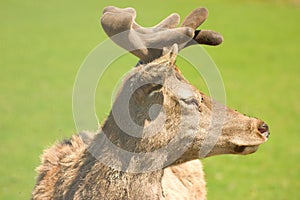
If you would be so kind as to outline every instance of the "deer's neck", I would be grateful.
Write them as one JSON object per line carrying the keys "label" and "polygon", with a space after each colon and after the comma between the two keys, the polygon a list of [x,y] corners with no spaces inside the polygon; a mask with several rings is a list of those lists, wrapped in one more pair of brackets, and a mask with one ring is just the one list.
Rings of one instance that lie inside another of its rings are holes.
{"label": "deer's neck", "polygon": [[[133,165],[129,166],[125,161],[127,160],[123,158],[118,153],[109,151],[110,150],[104,151],[102,148],[103,157],[99,158],[93,151],[93,149],[89,149],[89,151],[86,151],[86,157],[85,162],[87,163],[82,165],[82,166],[86,167],[90,166],[89,169],[81,169],[82,173],[89,172],[90,176],[86,177],[85,181],[94,184],[92,193],[85,196],[85,199],[90,199],[96,196],[97,198],[102,199],[123,199],[127,200],[132,199],[163,199],[162,179],[163,175],[163,170],[150,171],[133,173],[126,171],[130,166],[132,168]],[[136,166],[139,171],[140,166]]]}

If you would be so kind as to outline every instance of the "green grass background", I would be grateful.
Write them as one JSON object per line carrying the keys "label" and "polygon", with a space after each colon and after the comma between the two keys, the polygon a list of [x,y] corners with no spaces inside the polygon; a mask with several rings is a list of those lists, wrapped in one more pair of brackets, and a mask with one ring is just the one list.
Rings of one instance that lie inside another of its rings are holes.
{"label": "green grass background", "polygon": [[[80,1],[76,0],[52,1],[32,1],[0,0],[0,163],[0,199],[28,199],[35,182],[35,169],[39,164],[39,157],[43,150],[58,140],[69,136],[76,132],[72,116],[72,90],[77,71],[84,59],[95,46],[107,38],[98,23],[104,6],[110,5],[135,7],[138,13],[137,21],[146,26],[151,26],[172,12],[178,12],[182,17],[198,6],[205,6],[210,10],[210,16],[203,28],[216,30],[222,33],[225,39],[224,43],[218,47],[205,47],[219,68],[226,88],[227,98],[227,105],[249,115],[263,119],[269,124],[271,131],[270,141],[262,145],[257,153],[246,156],[237,156],[229,155],[213,157],[204,160],[208,192],[208,199],[300,199],[300,130],[299,126],[300,112],[299,95],[300,77],[300,12],[299,1],[271,1],[212,0],[194,1],[190,0],[142,1],[127,0],[123,1]],[[102,121],[107,114],[111,101],[111,92],[121,76],[135,64],[136,60],[133,56],[127,55],[120,58],[106,74],[105,84],[101,84],[101,96],[97,95],[97,114]],[[193,69],[180,66],[187,78],[200,89],[206,90],[198,76],[194,76]]]}

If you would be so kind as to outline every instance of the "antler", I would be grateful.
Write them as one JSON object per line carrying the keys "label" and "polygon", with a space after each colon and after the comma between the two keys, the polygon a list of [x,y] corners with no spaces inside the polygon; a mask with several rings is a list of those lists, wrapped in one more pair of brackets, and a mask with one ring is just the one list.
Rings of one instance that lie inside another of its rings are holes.
{"label": "antler", "polygon": [[102,26],[107,35],[117,44],[141,59],[142,64],[143,63],[149,62],[161,56],[175,43],[177,43],[180,50],[194,44],[219,45],[223,40],[222,36],[218,33],[210,30],[196,30],[206,19],[208,15],[208,11],[204,8],[199,8],[192,11],[184,20],[180,27],[176,27],[179,23],[180,19],[179,15],[175,13],[170,15],[154,27],[148,28],[144,28],[135,22],[136,12],[133,8],[126,8],[122,9],[117,7],[109,6],[104,9],[101,21]]}
{"label": "antler", "polygon": [[193,38],[194,42],[193,41],[186,45],[185,47],[195,44],[202,44],[215,46],[220,44],[224,41],[222,35],[214,31],[210,30],[196,30],[200,25],[204,23],[208,16],[208,10],[205,8],[198,8],[194,10],[184,19],[184,20],[181,25],[181,27],[189,27],[194,29],[195,30],[195,34]]}

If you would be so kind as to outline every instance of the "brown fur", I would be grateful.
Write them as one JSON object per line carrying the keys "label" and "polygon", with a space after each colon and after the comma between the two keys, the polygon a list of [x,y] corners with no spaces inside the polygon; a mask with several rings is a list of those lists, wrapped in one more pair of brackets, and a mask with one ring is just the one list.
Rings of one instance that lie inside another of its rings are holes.
{"label": "brown fur", "polygon": [[[86,199],[86,194],[90,191],[89,199],[103,199],[104,196],[107,199],[157,199],[150,193],[131,196],[130,187],[130,183],[125,187],[118,187],[112,180],[121,177],[127,182],[133,177],[137,177],[140,175],[133,175],[127,176],[120,172],[114,171],[106,175],[106,181],[101,180],[103,177],[99,178],[99,172],[107,170],[110,171],[107,167],[95,161],[86,150],[86,144],[79,135],[75,135],[67,142],[62,142],[55,145],[45,151],[42,157],[42,165],[36,169],[38,173],[37,183],[32,194],[32,199]],[[205,186],[204,175],[200,160],[196,160],[165,168],[161,173],[140,174],[142,180],[146,176],[159,174],[163,174],[161,178],[161,188],[154,188],[151,182],[150,187],[152,191],[159,190],[162,195],[156,198],[169,199],[182,199],[184,194],[184,199],[205,199],[206,191]],[[99,195],[104,185],[108,185],[108,187],[114,189],[113,197],[108,193]],[[142,182],[139,182],[135,187],[140,188]],[[89,167],[84,167],[86,165]]]}
{"label": "brown fur", "polygon": [[[224,123],[215,123],[212,131],[210,126],[213,122],[211,116],[221,114],[219,109],[213,112],[212,108],[214,103],[210,98],[201,93],[184,79],[175,65],[177,50],[175,46],[167,55],[146,65],[142,65],[132,71],[126,78],[113,106],[112,110],[102,128],[94,137],[89,137],[87,133],[81,137],[73,136],[71,140],[60,143],[46,150],[42,158],[42,164],[38,169],[38,175],[37,182],[32,194],[33,199],[157,199],[204,199],[206,194],[204,177],[201,164],[197,159],[201,156],[205,157],[222,154],[247,154],[255,152],[260,144],[264,143],[267,139],[267,134],[261,133],[263,121],[248,117],[228,108],[221,106],[226,112]],[[208,133],[211,138],[218,137],[216,143],[208,154],[200,155],[205,142],[211,142],[211,139],[205,140]],[[139,154],[152,153],[150,157],[140,157],[133,155],[126,161],[120,151],[115,149],[121,149]],[[161,105],[162,109],[155,111],[150,116],[149,109],[154,105]],[[129,119],[134,120],[133,124],[139,124],[138,128],[134,128]],[[221,130],[221,135],[216,135],[214,129]],[[116,147],[112,150],[108,147],[111,142]],[[127,107],[131,117],[124,115]],[[160,149],[168,146],[167,150],[159,153]],[[129,105],[125,98],[130,94]]]}

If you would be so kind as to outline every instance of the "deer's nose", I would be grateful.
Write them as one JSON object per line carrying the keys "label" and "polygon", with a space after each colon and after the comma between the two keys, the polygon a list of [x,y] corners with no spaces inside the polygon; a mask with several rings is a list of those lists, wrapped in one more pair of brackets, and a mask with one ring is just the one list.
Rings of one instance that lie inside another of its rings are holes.
{"label": "deer's nose", "polygon": [[269,132],[269,128],[267,124],[264,123],[258,127],[258,131],[264,136],[267,138],[269,137],[270,133]]}

